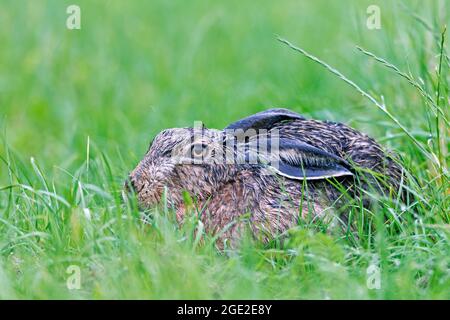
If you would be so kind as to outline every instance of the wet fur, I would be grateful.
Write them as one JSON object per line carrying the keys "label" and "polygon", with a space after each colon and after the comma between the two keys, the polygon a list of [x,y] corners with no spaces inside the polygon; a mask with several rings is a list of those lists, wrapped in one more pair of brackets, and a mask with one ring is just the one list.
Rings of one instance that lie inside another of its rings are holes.
{"label": "wet fur", "polygon": [[[346,197],[363,198],[363,205],[370,206],[369,202],[364,195],[364,190],[390,194],[397,192],[403,176],[402,166],[398,165],[393,155],[383,150],[381,146],[368,136],[340,123],[297,118],[292,120],[284,119],[270,124],[270,130],[278,130],[281,137],[298,140],[337,156],[349,162],[355,170],[355,175],[308,181],[307,182],[291,179],[275,174],[267,167],[257,164],[226,164],[222,162],[203,164],[178,164],[174,162],[171,153],[178,145],[191,143],[193,136],[193,129],[167,129],[160,133],[154,140],[144,158],[130,175],[130,180],[137,194],[139,203],[144,207],[154,206],[160,201],[166,188],[168,202],[176,211],[179,223],[183,223],[186,213],[182,194],[184,190],[196,198],[196,210],[205,226],[205,231],[215,234],[222,232],[218,244],[221,248],[227,242],[235,243],[247,227],[256,238],[266,241],[298,224],[298,219],[303,219],[308,215],[315,217],[324,216],[326,212],[345,208]],[[202,137],[205,143],[213,148],[222,148],[221,130],[203,129],[213,134]],[[343,196],[341,191],[330,182],[338,183],[347,190],[347,195]],[[366,169],[373,171],[378,178],[369,173],[364,173]]]}

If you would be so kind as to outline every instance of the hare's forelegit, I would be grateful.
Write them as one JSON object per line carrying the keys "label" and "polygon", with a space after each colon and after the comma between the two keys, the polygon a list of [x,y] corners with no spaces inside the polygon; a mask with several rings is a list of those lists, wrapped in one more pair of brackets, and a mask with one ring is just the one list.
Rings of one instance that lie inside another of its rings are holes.
{"label": "hare's forelegit", "polygon": [[[329,213],[345,212],[345,204],[357,196],[366,207],[369,203],[366,194],[373,191],[378,193],[393,194],[398,192],[403,176],[402,168],[389,153],[383,150],[381,146],[368,136],[340,123],[307,119],[287,109],[271,109],[247,117],[231,124],[223,130],[201,128],[180,128],[166,129],[156,136],[144,158],[129,176],[129,181],[136,194],[141,207],[148,208],[158,204],[163,197],[175,211],[179,223],[183,222],[185,215],[193,211],[199,214],[207,232],[220,235],[219,246],[228,240],[233,244],[248,226],[255,237],[266,241],[294,226],[307,215],[311,217],[321,217]],[[183,192],[188,192],[195,200],[196,210],[186,210]]]}

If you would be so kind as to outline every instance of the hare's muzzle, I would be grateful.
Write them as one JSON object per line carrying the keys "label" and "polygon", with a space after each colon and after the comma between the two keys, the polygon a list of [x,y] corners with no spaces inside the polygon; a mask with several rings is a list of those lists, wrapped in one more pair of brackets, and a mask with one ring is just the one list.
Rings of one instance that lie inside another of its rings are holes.
{"label": "hare's muzzle", "polygon": [[127,193],[137,193],[138,191],[136,186],[136,182],[130,174],[126,180],[125,179],[124,186],[124,191]]}
{"label": "hare's muzzle", "polygon": [[130,202],[131,199],[138,199],[139,197],[139,192],[140,190],[137,183],[136,178],[135,179],[131,173],[124,182],[122,193],[122,199],[125,203],[132,204],[135,202],[133,200]]}

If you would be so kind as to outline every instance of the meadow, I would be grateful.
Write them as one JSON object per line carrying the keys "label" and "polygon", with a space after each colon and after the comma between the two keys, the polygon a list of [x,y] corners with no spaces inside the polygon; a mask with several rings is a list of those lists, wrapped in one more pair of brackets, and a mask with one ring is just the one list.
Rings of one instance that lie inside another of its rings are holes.
{"label": "meadow", "polygon": [[[450,82],[449,36],[450,8],[449,1],[301,1],[287,0],[173,1],[3,0],[0,9],[0,299],[418,299],[450,299],[450,187],[448,170]],[[221,252],[214,247],[214,238],[199,231],[199,224],[193,217],[180,229],[166,207],[143,213],[121,199],[124,178],[143,156],[152,138],[164,128],[192,126],[195,120],[202,120],[208,128],[221,128],[242,117],[272,107],[287,107],[307,117],[344,122],[374,137],[385,146],[397,152],[414,181],[410,185],[416,201],[406,205],[395,199],[379,199],[377,206],[369,210],[355,209],[354,224],[357,232],[329,230],[327,225],[305,221],[289,232],[287,242],[264,245],[247,238],[238,249]],[[73,3],[81,8],[81,30],[68,30],[66,8]],[[368,6],[380,7],[380,29],[368,28]],[[292,46],[277,40],[286,38]]]}

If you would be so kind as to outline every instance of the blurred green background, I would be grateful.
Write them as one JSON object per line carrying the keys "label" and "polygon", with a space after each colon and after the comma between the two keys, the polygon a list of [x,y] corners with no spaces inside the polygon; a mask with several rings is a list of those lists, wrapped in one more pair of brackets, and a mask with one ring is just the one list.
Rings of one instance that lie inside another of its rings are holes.
{"label": "blurred green background", "polygon": [[[449,1],[357,1],[231,0],[227,1],[99,0],[50,1],[1,0],[0,5],[0,194],[0,298],[356,298],[449,298],[450,277],[448,156],[448,129],[442,119],[435,120],[433,108],[409,82],[356,49],[356,44],[385,59],[413,78],[434,100],[438,85],[442,93],[436,99],[448,119],[449,60],[444,59],[442,76],[438,76],[441,32],[450,21]],[[139,212],[122,209],[120,191],[124,178],[143,156],[152,138],[164,128],[192,126],[195,120],[202,120],[207,127],[220,128],[239,118],[271,107],[286,107],[310,117],[344,122],[371,135],[383,144],[399,152],[406,166],[423,184],[417,207],[423,219],[413,215],[408,222],[391,221],[405,214],[404,208],[395,204],[370,213],[370,218],[388,215],[386,228],[375,234],[365,224],[356,238],[330,234],[315,225],[301,226],[285,248],[249,245],[237,253],[222,254],[192,239],[192,230],[178,230],[170,221],[162,219],[148,226],[143,224]],[[278,35],[329,63],[385,105],[392,114],[434,156],[426,157],[386,114],[337,77],[278,41]],[[383,269],[382,290],[370,290],[366,284],[366,267],[378,259]],[[67,266],[74,263],[82,267],[83,290],[70,292],[65,286]],[[67,8],[71,3],[81,7],[81,30],[66,29]],[[381,30],[371,30],[366,26],[368,5],[380,6]],[[445,41],[444,54],[450,48]]]}
{"label": "blurred green background", "polygon": [[[49,170],[54,165],[69,167],[84,159],[87,136],[109,155],[120,149],[130,167],[142,156],[152,136],[166,127],[192,126],[194,120],[202,120],[207,126],[220,128],[245,115],[271,107],[288,107],[307,116],[346,122],[377,137],[386,135],[386,126],[376,125],[386,120],[385,116],[340,80],[286,47],[276,40],[277,36],[284,37],[335,66],[366,90],[384,95],[386,103],[396,116],[415,111],[415,117],[404,117],[403,122],[413,130],[423,108],[412,89],[407,102],[395,94],[405,83],[357,51],[354,45],[359,45],[406,69],[421,73],[417,59],[424,55],[433,55],[430,37],[411,35],[419,24],[407,10],[425,15],[434,13],[436,21],[443,24],[449,20],[438,1],[429,1],[427,6],[423,1],[394,2],[390,1],[227,1],[223,2],[201,1],[76,1],[81,9],[81,30],[67,30],[66,25],[66,9],[72,1],[1,1],[0,8],[0,116],[0,122],[9,145],[26,158],[34,156]],[[382,23],[380,31],[366,28],[367,8],[371,3],[380,6]],[[403,148],[399,140],[393,140],[394,147]]]}

